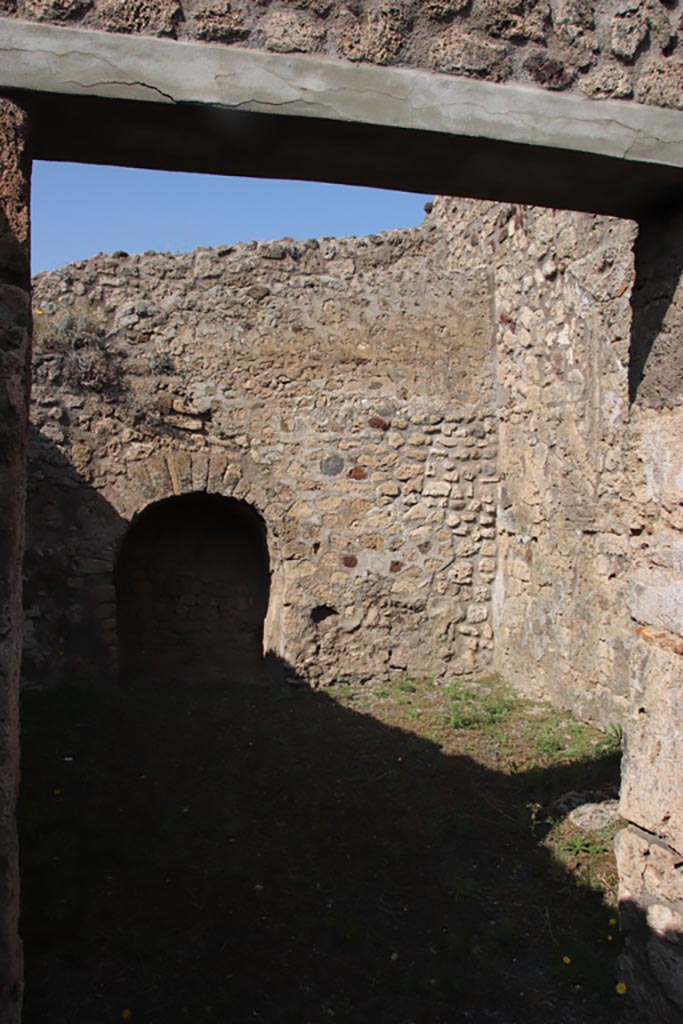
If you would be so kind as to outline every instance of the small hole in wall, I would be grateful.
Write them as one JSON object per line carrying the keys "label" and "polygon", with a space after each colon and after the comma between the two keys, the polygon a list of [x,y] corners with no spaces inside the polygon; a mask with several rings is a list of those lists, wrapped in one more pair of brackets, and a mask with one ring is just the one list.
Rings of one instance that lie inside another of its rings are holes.
{"label": "small hole in wall", "polygon": [[318,625],[331,617],[339,615],[336,609],[330,606],[325,605],[315,606],[311,612],[311,619],[314,624]]}

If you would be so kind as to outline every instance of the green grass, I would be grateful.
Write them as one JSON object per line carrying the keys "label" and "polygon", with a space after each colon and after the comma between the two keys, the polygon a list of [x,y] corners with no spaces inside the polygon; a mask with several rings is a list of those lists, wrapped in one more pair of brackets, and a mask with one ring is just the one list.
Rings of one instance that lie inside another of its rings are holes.
{"label": "green grass", "polygon": [[578,761],[609,755],[615,752],[611,740],[600,738],[595,729],[571,718],[569,714],[548,708],[525,724],[524,737],[530,755],[539,763],[544,763],[550,760],[567,762]]}
{"label": "green grass", "polygon": [[415,694],[418,690],[418,685],[414,680],[408,677],[399,677],[392,681],[392,689],[395,693],[404,694]]}
{"label": "green grass", "polygon": [[451,728],[458,730],[468,730],[494,725],[503,721],[520,705],[520,700],[495,676],[489,676],[469,684],[457,679],[444,688],[447,704],[446,719]]}
{"label": "green grass", "polygon": [[597,744],[596,751],[601,755],[611,755],[620,754],[623,746],[623,729],[621,725],[617,723],[611,723],[604,736]]}
{"label": "green grass", "polygon": [[577,857],[580,856],[595,857],[600,856],[608,851],[608,846],[585,835],[577,834],[568,837],[562,841],[561,848],[564,852]]}

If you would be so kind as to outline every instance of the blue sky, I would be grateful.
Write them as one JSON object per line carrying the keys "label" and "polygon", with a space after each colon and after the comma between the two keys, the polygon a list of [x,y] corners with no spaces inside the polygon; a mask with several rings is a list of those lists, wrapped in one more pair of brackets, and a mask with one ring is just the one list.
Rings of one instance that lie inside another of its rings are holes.
{"label": "blue sky", "polygon": [[32,186],[32,272],[47,270],[103,252],[122,250],[131,253],[149,250],[184,252],[199,246],[211,246],[255,239],[300,238],[368,234],[392,228],[415,226],[423,220],[425,203],[431,196],[319,183],[224,177],[38,161],[34,164]]}

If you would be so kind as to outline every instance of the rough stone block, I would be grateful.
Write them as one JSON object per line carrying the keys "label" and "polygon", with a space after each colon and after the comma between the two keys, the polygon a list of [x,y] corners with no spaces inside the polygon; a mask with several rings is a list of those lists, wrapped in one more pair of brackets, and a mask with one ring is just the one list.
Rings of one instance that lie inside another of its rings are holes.
{"label": "rough stone block", "polygon": [[193,452],[191,457],[192,471],[192,490],[196,492],[201,492],[206,491],[209,466],[209,455],[203,452]]}
{"label": "rough stone block", "polygon": [[639,570],[629,584],[628,603],[630,613],[637,622],[654,626],[683,636],[683,580],[672,579],[670,573],[650,568]]}
{"label": "rough stone block", "polygon": [[632,995],[643,1008],[652,1024],[678,1024],[683,1010],[683,916],[680,911],[682,888],[680,855],[647,833],[631,826],[619,832],[615,844],[620,881],[619,890],[621,926],[626,936],[626,943],[619,964],[621,977],[626,978]]}
{"label": "rough stone block", "polygon": [[228,456],[223,452],[219,451],[210,453],[207,481],[207,493],[221,494],[223,490],[223,482],[228,464]]}
{"label": "rough stone block", "polygon": [[639,639],[633,645],[631,653],[631,710],[624,724],[626,747],[622,771],[621,813],[624,818],[663,838],[683,856],[683,789],[680,778],[683,743],[683,659],[671,651]]}

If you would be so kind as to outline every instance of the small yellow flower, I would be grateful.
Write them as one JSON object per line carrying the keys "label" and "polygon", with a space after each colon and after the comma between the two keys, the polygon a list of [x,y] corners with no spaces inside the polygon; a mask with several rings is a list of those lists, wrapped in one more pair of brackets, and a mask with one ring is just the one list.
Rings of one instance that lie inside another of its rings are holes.
{"label": "small yellow flower", "polygon": [[610,918],[608,924],[612,927],[613,927],[617,926],[618,922],[616,918],[612,917],[613,918]]}
{"label": "small yellow flower", "polygon": [[618,982],[615,987],[617,994],[622,995],[627,992],[627,985],[623,982]]}
{"label": "small yellow flower", "polygon": [[127,1008],[122,1011],[121,1015],[121,1019],[126,1021],[131,1019],[132,1015],[132,1011],[128,1008]]}
{"label": "small yellow flower", "polygon": [[613,940],[613,936],[610,934],[607,935],[607,940],[608,942],[612,942]]}
{"label": "small yellow flower", "polygon": [[570,965],[572,961],[570,957],[566,955],[562,957],[562,962],[566,965]]}
{"label": "small yellow flower", "polygon": [[36,315],[43,315],[43,310],[39,309],[38,309],[34,312],[36,312]]}

